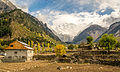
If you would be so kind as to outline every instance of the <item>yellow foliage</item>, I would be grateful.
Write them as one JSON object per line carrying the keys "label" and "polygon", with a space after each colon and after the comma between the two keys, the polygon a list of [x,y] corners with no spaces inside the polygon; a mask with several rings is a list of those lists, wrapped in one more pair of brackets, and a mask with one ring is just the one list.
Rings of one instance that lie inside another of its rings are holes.
{"label": "yellow foliage", "polygon": [[64,56],[62,55],[66,54],[66,47],[63,45],[56,45],[54,50],[56,54],[56,56]]}
{"label": "yellow foliage", "polygon": [[33,43],[35,42],[31,41],[31,46],[33,49]]}
{"label": "yellow foliage", "polygon": [[0,39],[0,42],[4,41],[2,40],[4,39]]}
{"label": "yellow foliage", "polygon": [[28,41],[28,45],[30,46],[30,41]]}
{"label": "yellow foliage", "polygon": [[8,20],[9,19],[5,19],[6,23]]}
{"label": "yellow foliage", "polygon": [[44,43],[42,41],[42,52],[46,51],[45,50]]}
{"label": "yellow foliage", "polygon": [[40,53],[40,43],[38,43],[38,53]]}
{"label": "yellow foliage", "polygon": [[34,49],[35,54],[37,54],[37,47],[35,47],[35,51]]}

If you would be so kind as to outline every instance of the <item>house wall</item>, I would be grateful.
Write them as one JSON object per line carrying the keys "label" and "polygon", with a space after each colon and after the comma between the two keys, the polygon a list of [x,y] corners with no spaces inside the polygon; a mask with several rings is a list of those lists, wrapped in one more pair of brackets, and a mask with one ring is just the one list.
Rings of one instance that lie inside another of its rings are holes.
{"label": "house wall", "polygon": [[33,56],[33,50],[27,50],[27,61],[32,60]]}
{"label": "house wall", "polygon": [[27,51],[29,50],[5,50],[6,55],[3,61],[4,62],[24,62],[28,60],[28,56]]}

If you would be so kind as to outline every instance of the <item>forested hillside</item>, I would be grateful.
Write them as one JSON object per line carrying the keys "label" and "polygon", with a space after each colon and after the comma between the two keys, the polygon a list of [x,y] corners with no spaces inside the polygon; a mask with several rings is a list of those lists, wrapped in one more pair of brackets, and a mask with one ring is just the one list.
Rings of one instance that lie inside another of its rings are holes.
{"label": "forested hillside", "polygon": [[0,38],[4,39],[2,40],[8,40],[3,42],[5,43],[2,44],[9,44],[4,42],[7,42],[9,40],[17,40],[15,39],[23,41],[27,43],[27,42],[32,40],[33,42],[34,40],[34,43],[40,42],[40,43],[44,42],[45,44],[50,43],[53,45],[54,45],[60,41],[60,39],[55,35],[54,34],[47,26],[45,23],[44,25],[42,21],[40,21],[34,17],[18,9],[16,9],[9,12],[5,13],[2,13],[0,16]]}

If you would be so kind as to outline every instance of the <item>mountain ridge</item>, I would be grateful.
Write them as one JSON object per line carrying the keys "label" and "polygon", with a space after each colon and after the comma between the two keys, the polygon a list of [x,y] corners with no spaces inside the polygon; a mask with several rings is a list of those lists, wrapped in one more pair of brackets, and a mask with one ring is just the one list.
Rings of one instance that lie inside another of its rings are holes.
{"label": "mountain ridge", "polygon": [[[23,10],[18,9],[15,7],[13,6],[15,5],[11,6],[13,4],[10,1],[6,0],[3,1],[7,1],[11,3],[7,3],[10,5],[8,5],[4,2],[0,0],[0,3],[3,3],[0,6],[1,6],[0,9],[0,23],[1,21],[0,26],[1,24],[0,29],[1,29],[0,32],[0,38],[2,38],[4,40],[22,39],[26,39],[24,40],[28,39],[35,40],[35,42],[47,42],[47,43],[49,42],[53,44],[54,43],[61,42],[61,40],[48,28],[47,24],[45,24],[41,21],[39,20],[35,17],[27,13],[22,11]],[[6,22],[6,24],[3,23]],[[7,8],[4,8],[5,7]]]}
{"label": "mountain ridge", "polygon": [[16,9],[16,7],[8,0],[0,0],[0,13],[9,12],[12,10]]}
{"label": "mountain ridge", "polygon": [[120,29],[120,21],[119,21],[117,22],[116,22],[110,25],[109,29],[96,39],[95,42],[96,42],[100,39],[102,35],[106,33],[109,34],[114,34],[114,36],[119,37],[120,35],[120,31],[119,33]]}
{"label": "mountain ridge", "polygon": [[84,30],[79,34],[77,35],[79,36],[74,37],[73,42],[73,43],[86,42],[86,38],[87,36],[91,36],[95,39],[94,40],[98,39],[96,38],[99,37],[102,33],[106,31],[107,29],[95,24],[90,26]]}

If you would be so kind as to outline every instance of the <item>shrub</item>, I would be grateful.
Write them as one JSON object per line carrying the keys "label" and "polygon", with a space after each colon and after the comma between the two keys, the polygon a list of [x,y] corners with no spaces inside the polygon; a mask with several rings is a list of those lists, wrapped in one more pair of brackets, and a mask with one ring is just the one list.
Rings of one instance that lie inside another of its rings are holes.
{"label": "shrub", "polygon": [[70,44],[68,47],[68,49],[74,49],[74,45]]}
{"label": "shrub", "polygon": [[93,37],[89,36],[86,38],[88,44],[89,44],[93,41]]}

